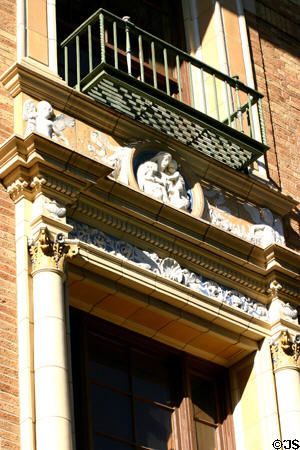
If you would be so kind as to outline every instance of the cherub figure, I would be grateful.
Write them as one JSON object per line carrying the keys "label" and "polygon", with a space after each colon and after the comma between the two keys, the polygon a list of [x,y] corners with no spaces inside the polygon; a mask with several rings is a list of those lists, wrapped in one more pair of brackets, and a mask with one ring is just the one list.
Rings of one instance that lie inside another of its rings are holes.
{"label": "cherub figure", "polygon": [[56,140],[59,138],[67,145],[69,145],[69,142],[62,132],[66,127],[74,127],[75,123],[74,119],[69,118],[63,114],[55,115],[52,106],[47,101],[43,101],[39,102],[36,110],[35,103],[31,100],[27,100],[24,104],[23,118],[28,121],[27,128],[26,127],[25,137],[29,135],[31,132],[36,131],[52,139]]}
{"label": "cherub figure", "polygon": [[172,159],[169,164],[166,171],[167,183],[167,189],[169,197],[169,202],[174,206],[180,209],[184,210],[188,210],[190,205],[190,201],[188,197],[186,189],[184,180],[182,176],[178,170],[178,165],[176,161]]}

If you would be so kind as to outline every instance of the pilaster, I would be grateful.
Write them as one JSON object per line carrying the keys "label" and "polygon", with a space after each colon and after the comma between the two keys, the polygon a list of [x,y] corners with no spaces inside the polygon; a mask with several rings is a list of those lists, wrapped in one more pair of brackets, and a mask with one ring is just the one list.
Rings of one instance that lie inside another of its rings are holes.
{"label": "pilaster", "polygon": [[281,428],[282,440],[288,439],[292,440],[297,438],[298,431],[300,428],[300,367],[299,363],[300,349],[300,335],[298,334],[292,337],[290,333],[287,329],[282,329],[280,333],[273,340],[271,344],[271,350],[277,395],[279,417]]}
{"label": "pilaster", "polygon": [[64,297],[64,264],[67,258],[74,256],[77,252],[76,244],[66,244],[63,234],[58,234],[54,241],[46,227],[41,227],[35,240],[30,243],[29,248],[32,265],[33,290],[34,330],[34,371],[36,418],[36,450],[46,450],[56,448],[72,449],[72,418],[69,385],[69,368],[66,335],[66,315]]}

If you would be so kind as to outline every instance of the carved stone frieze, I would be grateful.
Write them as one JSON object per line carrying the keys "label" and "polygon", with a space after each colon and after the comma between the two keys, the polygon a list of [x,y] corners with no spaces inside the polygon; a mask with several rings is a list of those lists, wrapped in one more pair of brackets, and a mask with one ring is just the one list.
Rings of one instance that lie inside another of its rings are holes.
{"label": "carved stone frieze", "polygon": [[289,330],[283,330],[277,340],[271,343],[271,350],[273,365],[275,371],[279,369],[286,368],[291,366],[300,368],[299,364],[300,348],[300,335],[296,335],[294,339],[292,340],[288,331]]}
{"label": "carved stone frieze", "polygon": [[29,242],[29,251],[33,268],[32,272],[45,269],[55,269],[63,273],[64,263],[66,258],[71,258],[78,253],[78,245],[66,243],[63,235],[57,235],[56,240],[52,241],[49,233],[46,227],[41,227],[38,236],[33,242]]}
{"label": "carved stone frieze", "polygon": [[233,199],[227,200],[221,190],[213,188],[204,190],[208,208],[208,215],[207,219],[214,225],[241,238],[249,241],[264,248],[273,243],[284,245],[285,243],[282,224],[280,218],[275,218],[272,212],[267,208],[258,208],[246,202],[240,205]]}
{"label": "carved stone frieze", "polygon": [[226,267],[222,264],[205,256],[195,252],[180,245],[167,237],[162,237],[143,228],[137,224],[133,224],[126,220],[124,220],[119,216],[114,215],[106,210],[94,207],[79,200],[76,206],[76,211],[85,216],[90,217],[114,229],[123,231],[128,235],[135,237],[147,243],[153,244],[159,248],[179,257],[206,269],[238,283],[242,286],[253,290],[259,293],[266,294],[268,288],[263,281],[260,281],[249,276],[244,275],[241,271]]}
{"label": "carved stone frieze", "polygon": [[36,106],[34,100],[29,99],[24,102],[23,109],[23,118],[27,123],[27,127],[25,133],[26,138],[31,132],[36,131],[52,139],[57,140],[59,139],[69,146],[69,142],[62,132],[66,127],[75,127],[75,120],[62,114],[55,115],[52,106],[46,101],[40,101]]}
{"label": "carved stone frieze", "polygon": [[113,171],[110,175],[115,179],[120,181],[125,184],[128,184],[128,175],[127,170],[128,158],[131,152],[132,145],[125,146],[113,145],[111,143],[105,135],[105,134],[93,129],[90,134],[90,142],[88,145],[88,150],[92,157],[97,160],[109,165],[113,167]]}
{"label": "carved stone frieze", "polygon": [[263,320],[268,320],[268,311],[264,305],[234,289],[229,288],[215,281],[208,279],[185,268],[181,267],[179,263],[173,258],[161,258],[157,253],[153,253],[140,249],[125,241],[117,239],[99,230],[88,225],[71,220],[67,221],[74,227],[71,236],[82,241],[95,246],[120,258],[125,259],[136,264],[144,269],[149,270],[163,277],[184,285],[193,290],[206,295],[219,301]]}
{"label": "carved stone frieze", "polygon": [[102,159],[107,153],[103,142],[102,135],[99,131],[95,130],[92,130],[90,134],[90,142],[88,145],[88,150],[91,155],[94,159],[98,160],[102,160]]}

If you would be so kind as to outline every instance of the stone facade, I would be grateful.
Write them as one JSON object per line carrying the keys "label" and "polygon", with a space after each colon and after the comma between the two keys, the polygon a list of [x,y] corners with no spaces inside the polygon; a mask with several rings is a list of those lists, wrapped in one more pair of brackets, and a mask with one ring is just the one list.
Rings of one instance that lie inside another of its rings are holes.
{"label": "stone facade", "polygon": [[[210,157],[204,129],[200,143],[207,146],[205,155],[195,151],[183,140],[179,141],[150,126],[98,103],[65,83],[57,73],[55,0],[1,0],[0,5],[0,180],[0,448],[14,450],[72,450],[75,432],[69,345],[70,333],[68,305],[80,311],[126,329],[219,367],[228,374],[234,425],[227,434],[235,437],[237,450],[268,449],[279,436],[289,439],[300,424],[299,319],[300,292],[299,279],[300,220],[297,204],[300,198],[299,113],[299,64],[295,25],[300,13],[296,3],[284,0],[278,4],[270,0],[244,1],[245,17],[237,7],[241,1],[208,2],[183,1],[186,36],[190,53],[222,71],[228,63],[232,73],[239,73],[241,81],[247,84],[250,69],[257,89],[264,94],[263,105],[269,149],[266,155],[266,172],[257,170],[257,163],[247,172],[240,172]],[[188,36],[192,29],[198,30],[203,45],[200,53],[195,35]],[[190,441],[184,436],[181,448],[189,450]],[[249,45],[249,62],[246,57],[245,38]],[[220,39],[223,26],[228,44]],[[286,404],[292,390],[293,404]],[[183,135],[189,132],[182,126]]]}

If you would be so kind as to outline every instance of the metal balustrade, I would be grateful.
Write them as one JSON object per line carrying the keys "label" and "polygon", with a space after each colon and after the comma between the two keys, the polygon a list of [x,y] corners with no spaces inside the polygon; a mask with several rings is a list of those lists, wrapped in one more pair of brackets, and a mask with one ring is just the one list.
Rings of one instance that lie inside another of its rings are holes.
{"label": "metal balustrade", "polygon": [[[115,79],[120,75],[125,76],[127,85],[131,85],[136,89],[147,92],[149,97],[149,86],[154,97],[161,98],[167,103],[170,98],[172,104],[177,101],[194,109],[220,122],[224,129],[224,125],[257,141],[262,141],[266,150],[266,137],[261,100],[263,95],[242,83],[237,76],[231,77],[211,67],[170,44],[135,26],[127,16],[122,19],[103,9],[99,9],[60,44],[64,50],[64,61],[65,81],[75,89],[88,93],[103,68],[109,68]],[[263,150],[259,150],[252,161],[262,154]]]}

